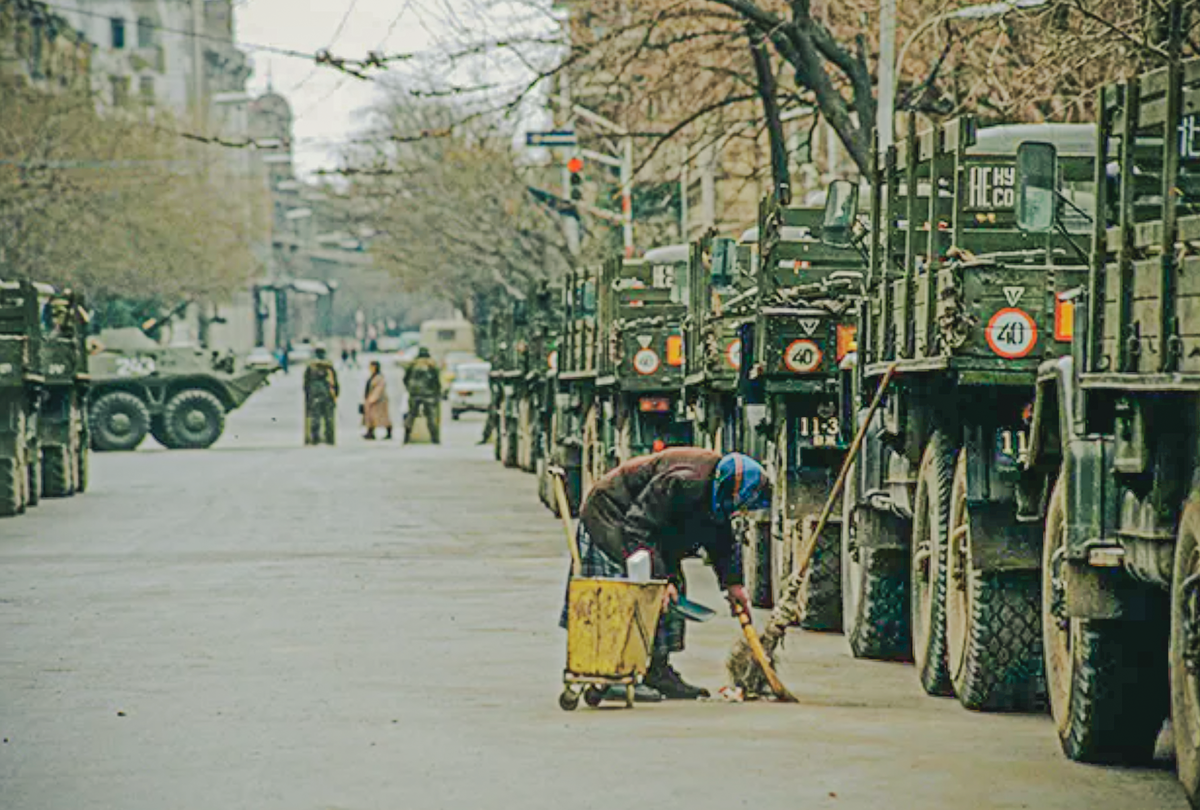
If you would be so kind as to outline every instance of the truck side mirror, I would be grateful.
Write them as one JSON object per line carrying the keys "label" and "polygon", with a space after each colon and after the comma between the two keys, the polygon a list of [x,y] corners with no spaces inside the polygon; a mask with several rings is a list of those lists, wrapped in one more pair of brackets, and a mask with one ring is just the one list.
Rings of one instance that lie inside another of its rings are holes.
{"label": "truck side mirror", "polygon": [[843,247],[851,244],[852,227],[857,216],[858,185],[846,180],[835,180],[830,185],[827,192],[822,229],[822,241],[830,246]]}
{"label": "truck side mirror", "polygon": [[1015,210],[1018,229],[1028,233],[1045,234],[1053,230],[1056,221],[1057,203],[1057,151],[1052,144],[1040,142],[1024,142],[1018,147],[1016,162],[1016,189]]}
{"label": "truck side mirror", "polygon": [[711,283],[713,287],[728,287],[732,285],[733,279],[736,246],[734,240],[727,238],[715,238],[712,243],[712,254]]}

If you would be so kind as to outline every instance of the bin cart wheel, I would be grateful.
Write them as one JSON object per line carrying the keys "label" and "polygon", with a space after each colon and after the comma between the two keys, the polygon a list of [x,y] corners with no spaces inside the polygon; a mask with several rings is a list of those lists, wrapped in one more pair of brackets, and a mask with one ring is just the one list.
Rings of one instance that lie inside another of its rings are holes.
{"label": "bin cart wheel", "polygon": [[580,697],[580,693],[576,691],[570,686],[566,686],[560,695],[559,700],[560,708],[565,711],[572,711],[576,709],[578,705]]}
{"label": "bin cart wheel", "polygon": [[606,690],[602,687],[593,685],[586,688],[583,694],[584,700],[589,707],[596,708],[601,704]]}

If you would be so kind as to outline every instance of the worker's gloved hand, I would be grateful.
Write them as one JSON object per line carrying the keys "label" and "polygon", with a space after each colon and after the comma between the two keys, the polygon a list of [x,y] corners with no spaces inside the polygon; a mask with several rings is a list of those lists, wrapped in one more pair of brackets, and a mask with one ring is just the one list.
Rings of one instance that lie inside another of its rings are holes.
{"label": "worker's gloved hand", "polygon": [[733,585],[728,588],[726,596],[730,604],[733,615],[737,615],[736,605],[740,605],[748,616],[752,615],[750,602],[748,594],[743,585]]}
{"label": "worker's gloved hand", "polygon": [[667,609],[670,605],[678,602],[680,597],[678,589],[673,583],[669,583],[664,594],[663,609]]}

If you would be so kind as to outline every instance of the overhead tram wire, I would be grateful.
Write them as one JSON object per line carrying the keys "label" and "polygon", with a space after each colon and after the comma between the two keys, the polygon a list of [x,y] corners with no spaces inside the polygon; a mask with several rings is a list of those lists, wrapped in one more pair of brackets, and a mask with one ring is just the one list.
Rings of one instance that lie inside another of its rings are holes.
{"label": "overhead tram wire", "polygon": [[[328,51],[332,49],[343,32],[348,21],[359,1],[360,0],[351,0],[325,50]],[[312,68],[308,74],[295,85],[286,91],[284,95],[289,95],[299,90],[315,77],[321,70],[321,65],[317,64]]]}
{"label": "overhead tram wire", "polygon": [[[228,38],[150,23],[145,26],[152,30],[229,45],[248,50],[275,54],[288,57],[305,59],[310,61],[317,60],[322,53],[328,56],[327,52],[312,53],[285,47],[240,41],[231,42]],[[102,19],[112,19],[110,14],[53,2],[46,2],[45,6],[61,11],[65,11]],[[388,56],[380,56],[378,61],[383,63],[411,58],[407,53]],[[359,60],[346,59],[327,62],[336,66],[336,61],[356,65],[364,65],[372,60],[367,59]]]}

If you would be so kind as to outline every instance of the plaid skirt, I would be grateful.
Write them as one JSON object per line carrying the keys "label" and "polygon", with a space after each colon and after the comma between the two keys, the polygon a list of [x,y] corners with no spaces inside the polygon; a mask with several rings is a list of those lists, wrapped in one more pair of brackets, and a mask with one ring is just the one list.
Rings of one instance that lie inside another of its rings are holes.
{"label": "plaid skirt", "polygon": [[[592,541],[582,521],[578,521],[576,540],[581,558],[581,577],[626,579],[627,575],[624,563],[611,557]],[[674,611],[666,611],[660,619],[656,632],[654,651],[655,657],[663,657],[672,652],[678,652],[684,650],[685,632],[685,619]],[[565,595],[559,622],[561,628],[566,629],[568,620],[568,599]],[[685,593],[686,584],[681,571],[676,582],[681,594]],[[568,570],[568,591],[572,572]]]}

